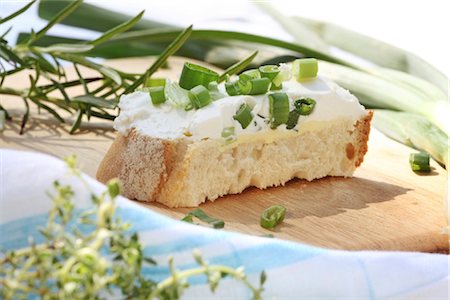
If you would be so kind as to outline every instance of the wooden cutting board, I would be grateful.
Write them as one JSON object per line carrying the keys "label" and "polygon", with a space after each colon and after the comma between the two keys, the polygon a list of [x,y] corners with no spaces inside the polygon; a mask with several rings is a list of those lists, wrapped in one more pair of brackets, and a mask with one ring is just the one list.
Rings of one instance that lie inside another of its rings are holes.
{"label": "wooden cutting board", "polygon": [[[369,151],[362,166],[356,171],[353,178],[326,178],[310,182],[299,180],[293,180],[282,187],[272,188],[263,191],[255,188],[249,188],[239,195],[230,195],[201,206],[209,215],[223,219],[226,224],[224,229],[257,235],[263,235],[271,233],[277,238],[301,242],[323,247],[356,250],[395,250],[449,253],[448,237],[441,232],[447,224],[444,211],[444,202],[447,192],[447,172],[437,164],[432,162],[433,171],[425,175],[417,175],[409,169],[408,156],[413,150],[387,138],[372,128],[369,144]],[[16,117],[12,122],[7,122],[6,129],[0,136],[0,147],[42,152],[61,157],[76,153],[84,171],[94,177],[97,166],[115,137],[115,133],[111,128],[111,123],[99,122],[95,121],[84,126],[82,132],[75,135],[68,135],[69,126],[60,126],[45,114],[38,115],[34,112],[24,135],[19,135],[20,118]],[[272,204],[281,204],[287,207],[287,215],[284,223],[272,232],[259,227],[260,212]],[[131,59],[110,61],[109,64],[129,72],[142,72],[150,63],[152,59]],[[177,219],[181,218],[192,209],[168,209],[163,205],[143,204],[143,209],[152,209]],[[1,95],[1,104],[10,110],[15,115],[20,116],[23,106],[21,99]],[[169,64],[170,69],[161,71],[159,75],[176,78],[184,60],[173,58]],[[21,74],[6,82],[5,86],[21,87],[26,82],[26,74]]]}

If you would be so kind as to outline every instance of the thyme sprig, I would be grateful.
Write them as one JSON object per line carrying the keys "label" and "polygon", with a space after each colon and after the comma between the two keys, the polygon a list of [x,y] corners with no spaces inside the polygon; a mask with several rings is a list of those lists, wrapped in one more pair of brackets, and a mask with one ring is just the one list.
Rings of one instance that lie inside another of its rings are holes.
{"label": "thyme sprig", "polygon": [[[0,43],[0,93],[15,96],[23,101],[25,109],[22,119],[20,134],[23,133],[30,114],[30,103],[48,112],[55,117],[58,122],[65,123],[66,121],[61,114],[61,110],[66,111],[71,116],[75,116],[69,133],[75,133],[80,126],[83,117],[89,118],[94,117],[110,120],[115,118],[114,110],[117,105],[119,96],[123,93],[130,91],[142,84],[143,79],[150,77],[157,69],[165,63],[169,56],[183,45],[191,33],[191,27],[182,32],[152,66],[143,75],[124,72],[95,62],[88,58],[87,53],[117,35],[130,29],[142,18],[144,11],[127,21],[105,32],[93,40],[80,42],[74,41],[70,43],[54,43],[45,47],[35,45],[56,24],[62,21],[79,7],[83,0],[71,1],[51,19],[46,26],[37,32],[31,31],[30,35],[13,47],[4,38],[7,32],[1,34]],[[5,86],[5,78],[23,71],[28,71],[29,84],[27,88],[19,89]],[[12,14],[0,19],[0,24],[10,21],[28,9],[34,4],[35,0]],[[78,78],[74,80],[68,80],[65,71],[61,65],[72,64],[76,72]],[[80,71],[80,66],[95,71],[99,75],[85,78]],[[83,86],[83,93],[78,95],[71,94],[66,90],[75,86]],[[0,107],[9,119],[9,115],[4,106]],[[45,80],[51,84],[42,84],[40,80]],[[93,88],[94,83],[98,84]]]}
{"label": "thyme sprig", "polygon": [[[150,269],[157,263],[152,259],[143,255],[144,245],[140,242],[138,232],[132,232],[131,225],[122,221],[116,214],[116,199],[120,192],[120,184],[116,179],[107,183],[107,189],[99,195],[91,192],[92,208],[80,211],[75,208],[73,198],[76,192],[70,185],[63,185],[57,181],[54,182],[54,193],[49,194],[54,204],[49,213],[46,227],[39,229],[44,241],[38,244],[30,238],[28,247],[5,252],[0,258],[0,299],[24,299],[32,297],[40,297],[44,299],[106,299],[112,296],[125,299],[178,299],[189,286],[189,277],[205,275],[212,292],[216,290],[222,278],[229,277],[242,282],[251,292],[254,299],[260,299],[266,277],[265,272],[261,274],[259,287],[254,286],[249,280],[242,267],[236,269],[226,266],[208,264],[197,249],[193,254],[199,266],[181,271],[176,269],[173,258],[169,259],[170,276],[159,282],[155,282],[143,274],[143,268]],[[72,175],[83,183],[85,189],[89,191],[89,186],[76,167],[76,157],[71,157],[66,160]]]}

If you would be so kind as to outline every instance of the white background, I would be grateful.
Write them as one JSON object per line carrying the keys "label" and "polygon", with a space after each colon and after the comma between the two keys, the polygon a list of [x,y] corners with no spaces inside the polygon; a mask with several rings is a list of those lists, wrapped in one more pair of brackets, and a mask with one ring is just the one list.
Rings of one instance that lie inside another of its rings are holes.
{"label": "white background", "polygon": [[[379,0],[375,1],[353,0],[312,0],[284,1],[268,1],[286,15],[298,15],[332,22],[388,42],[417,54],[447,74],[450,74],[450,0]],[[239,30],[268,35],[289,40],[289,35],[284,34],[281,28],[254,6],[252,1],[175,0],[137,1],[128,0],[116,1],[86,1],[99,5],[130,14],[137,14],[141,9],[146,9],[146,17],[165,22],[185,26],[192,24],[197,28],[214,28]],[[14,30],[8,35],[8,39],[15,40],[15,35],[20,31],[28,31],[30,27],[38,29],[46,24],[37,17],[36,7],[13,22],[1,25],[0,33],[6,30],[10,25],[14,25]],[[86,38],[93,37],[97,34],[83,30],[74,30],[65,26],[58,26],[49,33]],[[14,1],[0,0],[0,15],[4,17],[26,3],[27,1]]]}

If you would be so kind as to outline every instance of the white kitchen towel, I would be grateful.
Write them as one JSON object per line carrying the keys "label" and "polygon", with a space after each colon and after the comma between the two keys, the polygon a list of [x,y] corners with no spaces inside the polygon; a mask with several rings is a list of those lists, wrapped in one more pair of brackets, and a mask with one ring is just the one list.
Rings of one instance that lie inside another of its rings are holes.
{"label": "white kitchen towel", "polygon": [[[132,229],[139,232],[141,240],[145,246],[145,254],[154,258],[159,265],[152,267],[148,267],[144,271],[151,279],[160,280],[168,276],[167,256],[173,255],[176,266],[181,269],[196,266],[191,252],[198,248],[210,263],[227,265],[233,267],[244,266],[249,278],[257,285],[260,272],[266,270],[267,280],[263,299],[449,299],[449,255],[403,252],[365,251],[341,251],[325,249],[282,240],[245,235],[224,230],[211,229],[171,219],[122,197],[118,201],[118,214],[133,225]],[[45,192],[52,190],[52,182],[57,179],[66,184],[70,183],[75,191],[76,204],[78,208],[88,207],[90,202],[88,193],[78,179],[67,175],[67,168],[64,162],[51,156],[37,153],[0,149],[0,244],[2,249],[10,250],[26,246],[29,235],[38,242],[43,240],[37,229],[45,224],[48,211],[52,204]],[[185,293],[183,299],[250,299],[250,293],[243,285],[231,279],[224,279],[215,294],[211,293],[204,277],[199,276],[191,280],[192,287]],[[94,192],[99,193],[105,190],[105,186],[91,178],[84,176]]]}

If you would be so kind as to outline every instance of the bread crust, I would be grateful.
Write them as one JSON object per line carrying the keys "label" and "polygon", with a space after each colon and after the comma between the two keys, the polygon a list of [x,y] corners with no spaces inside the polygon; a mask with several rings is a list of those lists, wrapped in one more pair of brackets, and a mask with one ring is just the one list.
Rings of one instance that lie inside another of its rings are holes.
{"label": "bread crust", "polygon": [[[223,160],[215,162],[221,164],[222,172],[215,177],[223,176],[226,183],[222,186],[218,184],[214,185],[214,178],[208,178],[214,171],[198,170],[202,160],[213,160],[218,157],[222,160],[226,154],[235,160],[229,160],[229,168],[234,169],[241,161],[235,158],[250,156],[257,162],[269,147],[275,148],[277,143],[282,144],[292,142],[288,139],[300,139],[303,137],[286,138],[286,141],[281,140],[271,144],[264,143],[252,144],[251,153],[244,152],[251,142],[243,145],[237,144],[221,154],[220,145],[217,141],[207,140],[193,142],[188,139],[167,140],[143,135],[133,128],[127,135],[119,134],[106,154],[97,171],[97,179],[104,183],[113,178],[118,178],[122,183],[122,194],[127,198],[142,201],[156,201],[171,207],[194,207],[207,200],[213,200],[225,194],[242,192],[247,186],[255,186],[261,188],[283,184],[294,177],[310,180],[326,176],[351,176],[355,168],[361,164],[368,149],[367,144],[370,131],[370,124],[373,114],[370,110],[366,115],[355,123],[347,136],[348,141],[342,146],[342,161],[338,168],[334,167],[324,173],[310,174],[294,171],[272,177],[264,175],[271,172],[266,170],[260,174],[242,174],[248,167],[237,168],[235,173],[226,174],[227,169],[222,167]],[[207,178],[200,178],[208,188],[199,187],[195,178],[200,174]]]}

